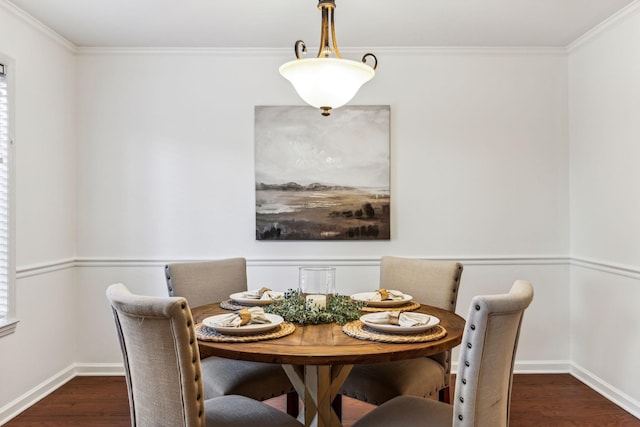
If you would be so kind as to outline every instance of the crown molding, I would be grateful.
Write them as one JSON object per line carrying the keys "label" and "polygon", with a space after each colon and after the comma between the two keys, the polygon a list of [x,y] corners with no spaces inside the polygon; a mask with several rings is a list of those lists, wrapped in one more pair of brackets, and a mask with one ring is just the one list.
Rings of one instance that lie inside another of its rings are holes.
{"label": "crown molding", "polygon": [[8,0],[0,0],[0,6],[16,17],[23,21],[28,25],[41,33],[51,40],[70,52],[75,54],[77,50],[77,46],[72,43],[68,40],[37,19],[13,4]]}
{"label": "crown molding", "polygon": [[105,55],[135,55],[139,56],[148,55],[162,55],[221,56],[235,56],[239,57],[252,56],[263,56],[292,54],[292,49],[276,48],[237,48],[215,47],[77,47],[75,53],[80,56]]}
{"label": "crown molding", "polygon": [[374,51],[378,56],[382,54],[391,56],[396,55],[409,55],[413,54],[428,55],[441,55],[445,54],[456,55],[502,55],[506,56],[513,55],[557,55],[564,56],[567,52],[565,47],[525,46],[420,46],[416,47],[377,47],[364,49],[360,48],[356,49],[346,49],[340,48],[341,52],[349,52],[350,50],[356,53],[365,50],[370,51]]}
{"label": "crown molding", "polygon": [[[436,47],[344,47],[340,49],[344,56],[353,55],[359,55],[366,51],[371,51],[379,55],[391,56],[404,55],[440,55],[444,54],[457,55],[557,55],[564,56],[568,53],[565,47],[540,47],[536,46],[512,47],[475,47],[471,46],[453,47]],[[205,47],[76,47],[74,52],[78,55],[86,56],[97,55],[207,55],[242,57],[251,56],[293,56],[292,48],[237,48]]]}
{"label": "crown molding", "polygon": [[603,21],[574,41],[567,46],[567,52],[570,54],[577,50],[609,29],[640,12],[640,0],[636,0],[613,15]]}

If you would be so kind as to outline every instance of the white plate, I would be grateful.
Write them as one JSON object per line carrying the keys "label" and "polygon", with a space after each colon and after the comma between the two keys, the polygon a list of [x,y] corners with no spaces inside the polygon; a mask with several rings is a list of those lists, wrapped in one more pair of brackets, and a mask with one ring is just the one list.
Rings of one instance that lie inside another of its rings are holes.
{"label": "white plate", "polygon": [[368,316],[372,316],[379,315],[379,313],[370,313],[364,315],[360,317],[360,321],[367,326],[373,329],[385,332],[400,334],[409,334],[422,332],[427,330],[439,324],[440,323],[440,319],[434,316],[428,315],[430,318],[427,324],[418,326],[406,327],[402,327],[398,325],[385,324],[373,323],[367,321]]}
{"label": "white plate", "polygon": [[[244,292],[235,293],[229,296],[232,300],[242,304],[245,304],[259,306],[268,305],[274,302],[272,299],[262,299],[264,300],[259,299],[243,297]],[[272,291],[274,293],[280,296],[285,295],[281,292]]]}
{"label": "white plate", "polygon": [[413,297],[405,293],[402,300],[395,300],[373,301],[368,301],[378,292],[363,292],[351,295],[351,299],[367,302],[367,306],[374,307],[393,307],[402,305],[406,304],[411,301]]}
{"label": "white plate", "polygon": [[271,323],[259,324],[248,324],[237,327],[221,326],[217,323],[222,319],[229,315],[228,314],[224,314],[208,317],[203,320],[204,325],[209,328],[225,334],[240,335],[247,335],[267,331],[275,328],[283,322],[283,318],[278,315],[267,313],[264,314],[271,320]]}

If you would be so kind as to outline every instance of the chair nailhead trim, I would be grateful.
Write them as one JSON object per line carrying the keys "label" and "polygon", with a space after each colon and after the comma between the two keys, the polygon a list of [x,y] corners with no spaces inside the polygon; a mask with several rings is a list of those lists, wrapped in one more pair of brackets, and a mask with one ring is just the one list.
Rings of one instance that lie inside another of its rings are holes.
{"label": "chair nailhead trim", "polygon": [[470,324],[470,329],[472,330],[476,330],[474,329],[476,328],[474,324],[472,324],[471,326]]}
{"label": "chair nailhead trim", "polygon": [[466,379],[464,378],[461,380],[462,384],[465,384],[466,386]]}
{"label": "chair nailhead trim", "polygon": [[463,403],[464,401],[464,399],[461,395],[459,398],[459,401]]}
{"label": "chair nailhead trim", "polygon": [[199,376],[197,373],[195,376],[195,381],[198,381],[199,380]]}
{"label": "chair nailhead trim", "polygon": [[184,309],[186,308],[186,303],[182,303],[181,308]]}
{"label": "chair nailhead trim", "polygon": [[465,361],[465,366],[467,367],[471,366],[470,365],[469,361]]}
{"label": "chair nailhead trim", "polygon": [[481,307],[479,306],[481,305],[476,305],[475,308],[478,312],[479,311]]}
{"label": "chair nailhead trim", "polygon": [[458,416],[459,420],[463,421],[461,420],[463,420],[463,416],[461,414]]}
{"label": "chair nailhead trim", "polygon": [[467,343],[467,346],[470,350],[472,348],[472,344],[471,343]]}

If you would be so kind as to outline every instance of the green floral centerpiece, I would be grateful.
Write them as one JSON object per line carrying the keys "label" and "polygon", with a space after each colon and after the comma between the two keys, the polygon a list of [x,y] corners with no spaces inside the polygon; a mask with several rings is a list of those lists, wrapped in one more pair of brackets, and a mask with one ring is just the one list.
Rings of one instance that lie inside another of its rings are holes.
{"label": "green floral centerpiece", "polygon": [[264,312],[275,314],[282,316],[285,321],[301,324],[337,323],[342,326],[349,321],[358,319],[361,315],[361,310],[365,303],[361,301],[356,301],[347,296],[335,295],[329,295],[326,304],[326,308],[314,304],[306,300],[299,290],[288,289],[285,293],[283,298],[275,301],[271,304],[265,307]]}

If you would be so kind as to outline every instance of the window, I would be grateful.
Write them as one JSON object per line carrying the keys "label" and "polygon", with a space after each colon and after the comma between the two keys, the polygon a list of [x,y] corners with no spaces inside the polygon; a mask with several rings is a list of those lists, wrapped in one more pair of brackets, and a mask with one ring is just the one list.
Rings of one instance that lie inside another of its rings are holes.
{"label": "window", "polygon": [[8,73],[8,66],[0,61],[0,336],[7,335],[13,331],[17,322],[13,317],[14,312],[13,277],[11,259],[12,255],[10,229],[11,220],[10,209],[10,168],[11,164],[10,109]]}

